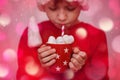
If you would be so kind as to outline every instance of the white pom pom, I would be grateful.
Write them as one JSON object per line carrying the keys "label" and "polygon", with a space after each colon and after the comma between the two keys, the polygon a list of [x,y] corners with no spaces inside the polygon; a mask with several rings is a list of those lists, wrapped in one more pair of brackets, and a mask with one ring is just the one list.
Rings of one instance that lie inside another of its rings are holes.
{"label": "white pom pom", "polygon": [[34,47],[39,45],[42,44],[42,40],[40,35],[37,23],[35,22],[35,18],[33,17],[31,17],[30,20],[28,27],[28,46],[30,47]]}

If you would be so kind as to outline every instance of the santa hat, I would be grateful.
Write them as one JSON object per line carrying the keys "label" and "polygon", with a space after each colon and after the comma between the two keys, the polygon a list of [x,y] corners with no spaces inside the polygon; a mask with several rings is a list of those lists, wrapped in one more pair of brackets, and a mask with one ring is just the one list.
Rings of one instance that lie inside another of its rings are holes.
{"label": "santa hat", "polygon": [[[82,10],[88,10],[89,6],[88,5],[88,0],[66,0],[66,1],[71,3],[72,2],[78,2],[80,6],[81,8],[82,6]],[[43,11],[44,11],[44,5],[50,1],[51,0],[37,0],[38,5],[40,10]]]}
{"label": "santa hat", "polygon": [[30,47],[34,47],[39,45],[43,43],[42,42],[41,36],[39,32],[39,29],[34,17],[32,16],[30,19],[28,27],[28,46]]}

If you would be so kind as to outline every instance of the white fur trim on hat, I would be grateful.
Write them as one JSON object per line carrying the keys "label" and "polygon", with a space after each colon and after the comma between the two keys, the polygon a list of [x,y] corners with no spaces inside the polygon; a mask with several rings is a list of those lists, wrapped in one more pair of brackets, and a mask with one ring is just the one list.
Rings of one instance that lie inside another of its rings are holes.
{"label": "white fur trim on hat", "polygon": [[42,40],[39,32],[39,29],[34,17],[32,16],[30,19],[28,27],[28,46],[30,47],[34,47],[39,45],[42,44]]}
{"label": "white fur trim on hat", "polygon": [[[78,2],[80,6],[82,9],[83,10],[88,10],[89,8],[88,2],[90,1],[87,0],[66,0],[66,1],[71,3],[72,2]],[[40,10],[43,11],[44,11],[44,6],[42,6],[46,4],[51,0],[37,0],[38,5]]]}

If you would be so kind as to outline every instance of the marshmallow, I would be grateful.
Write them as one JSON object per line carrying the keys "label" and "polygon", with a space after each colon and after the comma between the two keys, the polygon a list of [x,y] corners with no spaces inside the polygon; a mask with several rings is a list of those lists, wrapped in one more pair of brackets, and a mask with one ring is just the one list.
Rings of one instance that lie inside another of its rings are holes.
{"label": "marshmallow", "polygon": [[69,42],[72,43],[74,42],[74,38],[71,34],[69,37]]}
{"label": "marshmallow", "polygon": [[57,38],[56,40],[54,36],[50,36],[47,43],[58,44],[70,44],[74,42],[74,37],[71,35],[66,35],[62,36],[57,37]]}
{"label": "marshmallow", "polygon": [[64,35],[63,38],[65,42],[65,43],[69,43],[69,36],[68,35]]}
{"label": "marshmallow", "polygon": [[56,42],[59,44],[65,44],[65,43],[62,37],[57,37]]}
{"label": "marshmallow", "polygon": [[48,42],[46,43],[51,43],[56,44],[56,41],[54,36],[50,36],[48,39]]}
{"label": "marshmallow", "polygon": [[63,38],[65,42],[65,43],[70,44],[74,42],[74,37],[71,35],[64,35]]}

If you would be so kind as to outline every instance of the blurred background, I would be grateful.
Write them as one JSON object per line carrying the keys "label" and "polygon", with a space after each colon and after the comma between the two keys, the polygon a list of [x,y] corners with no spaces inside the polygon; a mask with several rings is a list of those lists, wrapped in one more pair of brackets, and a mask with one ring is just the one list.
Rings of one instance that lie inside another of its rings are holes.
{"label": "blurred background", "polygon": [[[16,72],[18,67],[17,62],[17,50],[20,37],[26,27],[29,23],[29,21],[31,17],[35,17],[37,23],[43,21],[47,19],[45,13],[41,12],[37,9],[36,2],[35,0],[0,0],[0,80],[15,80]],[[120,80],[120,0],[89,0],[90,9],[87,11],[82,12],[79,18],[81,20],[91,24],[104,31],[105,31],[107,37],[109,53],[109,74],[110,80]]]}

